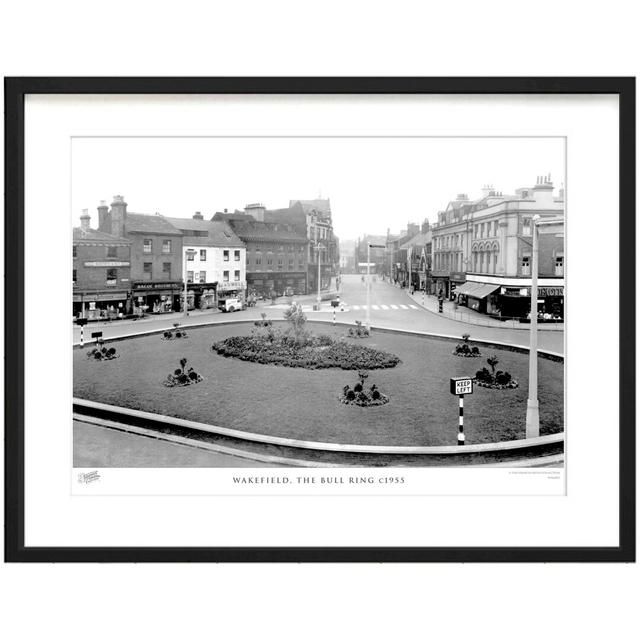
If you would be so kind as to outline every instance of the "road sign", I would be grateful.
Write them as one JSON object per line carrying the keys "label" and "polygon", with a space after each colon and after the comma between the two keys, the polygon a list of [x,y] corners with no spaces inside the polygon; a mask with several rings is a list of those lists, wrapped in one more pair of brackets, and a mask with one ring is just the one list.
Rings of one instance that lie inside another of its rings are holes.
{"label": "road sign", "polygon": [[95,339],[100,338],[102,337],[103,333],[102,331],[97,331],[99,332],[92,332],[91,337]]}
{"label": "road sign", "polygon": [[450,378],[450,390],[451,394],[458,395],[464,395],[473,393],[473,379],[470,377],[456,377],[454,378]]}
{"label": "road sign", "polygon": [[88,320],[87,318],[79,318],[76,320],[76,324],[79,326],[83,326],[87,324]]}
{"label": "road sign", "polygon": [[369,243],[369,248],[382,248],[386,249],[386,245],[379,244],[375,244]]}
{"label": "road sign", "polygon": [[338,307],[340,303],[339,304],[339,300],[332,300],[331,302],[331,306],[334,307]]}

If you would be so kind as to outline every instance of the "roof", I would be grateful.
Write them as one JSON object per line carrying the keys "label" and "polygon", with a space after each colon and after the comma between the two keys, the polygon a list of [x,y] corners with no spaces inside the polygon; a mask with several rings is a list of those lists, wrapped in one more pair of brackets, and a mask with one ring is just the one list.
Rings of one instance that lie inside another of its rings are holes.
{"label": "roof", "polygon": [[184,231],[194,231],[207,232],[207,236],[191,236],[186,233],[183,237],[183,243],[186,245],[198,246],[235,247],[244,247],[244,244],[226,221],[215,220],[213,221],[199,220],[191,218],[182,218],[166,217],[165,219],[178,229]]}
{"label": "roof", "polygon": [[305,213],[310,211],[315,210],[319,211],[323,213],[331,213],[330,199],[316,198],[318,199],[304,200],[290,200],[289,204],[290,208],[299,203],[302,207]]}
{"label": "roof", "polygon": [[127,233],[146,233],[151,234],[174,235],[179,236],[183,234],[167,220],[164,216],[133,213],[126,213],[125,229]]}
{"label": "roof", "polygon": [[77,244],[86,243],[91,244],[99,243],[104,244],[130,245],[131,241],[125,238],[92,229],[84,230],[80,227],[73,227],[73,242]]}
{"label": "roof", "polygon": [[237,212],[232,213],[228,213],[218,212],[212,217],[211,221],[220,221],[224,220],[231,221],[251,221],[256,219],[252,215],[236,211]]}
{"label": "roof", "polygon": [[265,211],[265,222],[279,222],[302,226],[306,227],[306,215],[302,205],[298,200],[287,208],[275,209]]}
{"label": "roof", "polygon": [[306,243],[308,241],[306,235],[297,232],[288,225],[254,221],[233,221],[231,225],[236,234],[243,240],[273,241],[302,242]]}

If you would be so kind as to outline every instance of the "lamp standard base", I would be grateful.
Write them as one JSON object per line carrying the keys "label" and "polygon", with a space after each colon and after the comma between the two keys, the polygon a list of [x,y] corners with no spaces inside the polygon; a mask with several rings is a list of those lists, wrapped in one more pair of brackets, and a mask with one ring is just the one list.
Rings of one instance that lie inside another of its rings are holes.
{"label": "lamp standard base", "polygon": [[527,403],[526,426],[526,438],[530,438],[539,437],[540,433],[539,422],[539,404],[537,400],[528,400]]}

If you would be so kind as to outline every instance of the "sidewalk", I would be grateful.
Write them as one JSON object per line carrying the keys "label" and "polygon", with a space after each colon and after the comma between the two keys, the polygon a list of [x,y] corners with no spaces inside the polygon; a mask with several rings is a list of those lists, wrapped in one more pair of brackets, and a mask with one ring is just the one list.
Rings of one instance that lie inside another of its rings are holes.
{"label": "sidewalk", "polygon": [[[461,322],[478,326],[517,329],[529,331],[530,327],[529,323],[521,323],[516,320],[508,320],[502,321],[492,317],[475,311],[463,306],[454,307],[454,303],[445,299],[443,303],[443,312],[439,314],[438,307],[438,300],[436,295],[425,295],[420,291],[415,292],[412,296],[407,289],[405,294],[416,303],[431,312],[444,317]],[[564,331],[564,322],[556,323],[538,323],[538,331]]]}

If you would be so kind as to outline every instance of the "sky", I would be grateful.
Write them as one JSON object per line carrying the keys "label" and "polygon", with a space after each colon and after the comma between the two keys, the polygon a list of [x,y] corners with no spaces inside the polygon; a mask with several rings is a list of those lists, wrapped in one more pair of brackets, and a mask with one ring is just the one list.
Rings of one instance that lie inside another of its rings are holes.
{"label": "sky", "polygon": [[534,184],[538,176],[551,174],[555,189],[565,181],[565,142],[563,138],[401,138],[306,137],[228,138],[128,138],[110,137],[106,138],[74,138],[72,142],[72,224],[77,227],[83,209],[89,209],[92,227],[97,227],[97,207],[102,199],[111,204],[114,195],[124,195],[129,211],[189,218],[198,210],[208,219],[217,211],[241,209],[248,203],[262,202],[268,208],[283,208],[296,199],[330,198],[335,232],[340,239],[354,239],[365,234],[399,233],[409,222],[436,221],[438,212],[460,193],[466,193],[472,199],[480,197],[482,187],[487,183],[506,194]]}

